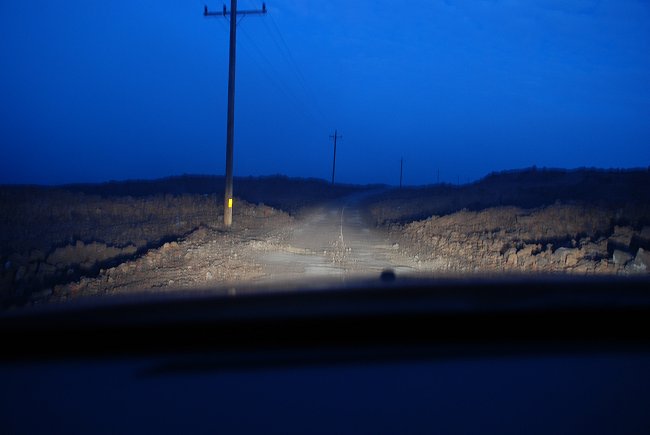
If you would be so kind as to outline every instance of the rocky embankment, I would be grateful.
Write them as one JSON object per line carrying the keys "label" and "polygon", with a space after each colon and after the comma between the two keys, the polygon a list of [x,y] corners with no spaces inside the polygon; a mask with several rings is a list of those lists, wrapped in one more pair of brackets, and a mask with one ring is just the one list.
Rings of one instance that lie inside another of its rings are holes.
{"label": "rocky embankment", "polygon": [[[406,253],[418,257],[421,261],[436,264],[440,269],[452,272],[475,272],[484,273],[510,271],[542,273],[555,272],[618,274],[650,273],[650,226],[642,226],[643,216],[621,216],[621,212],[589,206],[557,204],[534,209],[524,209],[516,207],[496,207],[476,212],[464,210],[444,216],[433,216],[427,219],[402,225],[394,224],[390,226],[391,236]],[[615,224],[626,221],[629,225]]]}
{"label": "rocky embankment", "polygon": [[[0,194],[0,303],[51,296],[55,286],[78,281],[83,277],[92,277],[128,261],[136,259],[151,251],[187,236],[200,227],[220,228],[223,208],[216,195],[157,195],[142,197],[104,197],[53,189],[24,187],[5,187]],[[259,226],[260,219],[282,213],[266,206],[257,206],[239,200],[235,212],[241,223],[252,227]]]}

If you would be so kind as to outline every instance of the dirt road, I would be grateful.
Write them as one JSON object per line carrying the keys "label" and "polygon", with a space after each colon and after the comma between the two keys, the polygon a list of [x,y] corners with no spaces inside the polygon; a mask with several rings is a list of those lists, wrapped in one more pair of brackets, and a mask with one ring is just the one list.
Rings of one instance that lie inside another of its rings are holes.
{"label": "dirt road", "polygon": [[339,276],[342,281],[349,277],[370,276],[379,276],[385,269],[392,269],[397,275],[416,270],[418,266],[416,261],[399,253],[398,246],[389,241],[387,232],[375,229],[370,224],[361,206],[362,199],[377,192],[363,192],[311,209],[296,221],[287,240],[287,244],[280,250],[261,253],[256,260],[263,268],[264,273],[260,280],[290,279],[314,276],[331,278]]}
{"label": "dirt road", "polygon": [[59,286],[54,289],[55,299],[63,300],[74,296],[188,289],[227,289],[231,291],[245,291],[252,286],[280,285],[282,289],[303,288],[312,284],[316,286],[324,282],[344,282],[348,279],[379,277],[384,270],[390,269],[398,276],[424,267],[417,260],[400,253],[398,245],[390,242],[387,230],[374,228],[362,206],[362,200],[373,192],[358,193],[305,210],[297,217],[291,218],[284,213],[255,206],[240,206],[240,214],[231,232],[211,227],[202,227],[182,239],[148,251],[143,255],[102,271],[95,277],[83,277],[78,281]]}

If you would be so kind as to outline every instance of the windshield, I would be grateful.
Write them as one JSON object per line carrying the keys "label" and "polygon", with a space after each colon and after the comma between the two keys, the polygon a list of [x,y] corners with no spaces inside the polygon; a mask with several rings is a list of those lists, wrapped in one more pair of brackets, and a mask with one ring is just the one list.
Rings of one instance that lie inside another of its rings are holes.
{"label": "windshield", "polygon": [[3,309],[86,297],[196,290],[240,294],[262,285],[284,290],[369,278],[391,282],[401,278],[542,275],[649,277],[650,270],[650,58],[650,3],[642,1],[584,0],[383,2],[230,1],[226,6],[216,2],[118,1],[103,3],[72,1],[26,3],[8,0],[0,4],[0,94],[0,302]]}

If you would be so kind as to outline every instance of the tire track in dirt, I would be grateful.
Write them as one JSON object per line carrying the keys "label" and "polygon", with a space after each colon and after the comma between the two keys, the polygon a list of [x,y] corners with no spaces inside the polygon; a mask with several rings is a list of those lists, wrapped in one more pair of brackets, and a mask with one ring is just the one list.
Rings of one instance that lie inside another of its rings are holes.
{"label": "tire track in dirt", "polygon": [[364,216],[362,202],[366,197],[378,192],[370,191],[348,196],[341,200],[314,208],[304,213],[303,217],[294,222],[287,244],[280,246],[278,250],[260,253],[256,260],[262,267],[264,271],[260,281],[291,280],[309,278],[338,279],[344,282],[347,278],[368,277],[378,277],[385,269],[391,269],[397,274],[409,273],[420,269],[416,260],[400,253],[395,245],[390,242],[387,232],[373,227]]}

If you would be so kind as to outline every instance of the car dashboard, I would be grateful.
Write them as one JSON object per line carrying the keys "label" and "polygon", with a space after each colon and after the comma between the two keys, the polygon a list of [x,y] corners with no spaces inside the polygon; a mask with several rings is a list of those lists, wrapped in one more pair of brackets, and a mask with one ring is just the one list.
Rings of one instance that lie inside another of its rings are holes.
{"label": "car dashboard", "polygon": [[209,293],[107,298],[41,306],[5,312],[0,318],[4,344],[0,358],[2,394],[0,417],[6,433],[427,433],[650,433],[650,288],[648,279],[573,279],[565,277],[513,278],[498,279],[361,281],[340,286],[300,291],[268,290],[230,296]]}

